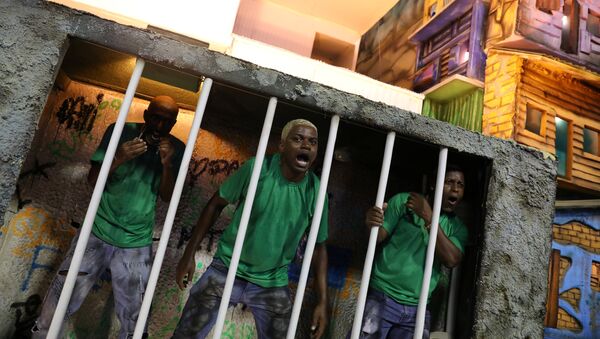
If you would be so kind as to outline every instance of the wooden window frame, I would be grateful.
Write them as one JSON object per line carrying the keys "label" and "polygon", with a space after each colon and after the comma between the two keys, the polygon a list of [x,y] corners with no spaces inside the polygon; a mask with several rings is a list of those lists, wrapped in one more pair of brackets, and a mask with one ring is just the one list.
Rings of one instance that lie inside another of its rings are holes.
{"label": "wooden window frame", "polygon": [[[600,129],[596,127],[585,124],[583,127],[582,131],[583,137],[583,143],[582,148],[584,157],[595,161],[600,161]],[[585,129],[590,130],[596,132],[598,135],[598,149],[596,154],[588,152],[585,151]]]}
{"label": "wooden window frame", "polygon": [[[546,142],[548,113],[548,110],[541,107],[541,106],[527,102],[526,105],[524,121],[523,128],[523,132],[529,136],[542,142]],[[541,114],[540,129],[540,133],[538,134],[534,132],[527,129],[527,123],[528,113],[530,108],[538,110],[543,114]]]}
{"label": "wooden window frame", "polygon": [[[560,179],[566,180],[570,182],[572,179],[573,157],[573,128],[574,120],[570,119],[563,115],[557,114],[554,118],[559,118],[567,123],[567,137],[566,154],[566,158],[565,175],[563,176],[557,173],[557,177]],[[557,138],[555,134],[555,140]],[[557,130],[557,128],[554,129]]]}

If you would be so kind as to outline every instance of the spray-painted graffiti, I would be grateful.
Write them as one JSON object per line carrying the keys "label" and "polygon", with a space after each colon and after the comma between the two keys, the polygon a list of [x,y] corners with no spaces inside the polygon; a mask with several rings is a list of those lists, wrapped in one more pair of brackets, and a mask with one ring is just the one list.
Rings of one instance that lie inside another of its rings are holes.
{"label": "spray-painted graffiti", "polygon": [[234,171],[238,169],[240,165],[237,160],[233,160],[229,161],[224,159],[219,159],[211,160],[207,157],[199,159],[191,159],[189,168],[188,173],[190,180],[190,185],[197,181],[201,175],[205,172],[212,176],[220,174],[230,175]]}
{"label": "spray-painted graffiti", "polygon": [[12,252],[15,256],[23,258],[33,258],[36,247],[45,246],[57,248],[66,248],[75,232],[71,227],[63,227],[64,223],[59,220],[54,219],[48,212],[43,209],[27,206],[15,215],[12,220],[9,232],[13,232],[14,236],[23,239],[21,246],[14,247]]}
{"label": "spray-painted graffiti", "polygon": [[22,198],[20,186],[17,183],[16,190],[16,195],[18,203],[18,210],[22,209],[24,206],[32,202],[32,200],[30,199],[24,199]]}
{"label": "spray-painted graffiti", "polygon": [[33,326],[38,315],[38,310],[41,304],[42,300],[38,294],[35,294],[28,297],[26,301],[22,302],[16,302],[11,304],[10,307],[11,309],[15,309],[16,320],[15,321],[15,331],[12,338],[31,338],[31,329]]}
{"label": "spray-painted graffiti", "polygon": [[70,97],[63,100],[62,104],[56,113],[59,125],[64,125],[67,130],[72,129],[79,132],[91,132],[98,113],[98,108],[103,103],[104,93],[99,93],[96,97],[97,103],[86,103],[84,96],[78,96],[75,98]]}
{"label": "spray-painted graffiti", "polygon": [[35,157],[34,164],[34,165],[32,169],[22,172],[20,176],[19,175],[19,180],[23,179],[30,176],[31,177],[35,179],[36,178],[42,175],[45,179],[49,179],[48,173],[46,171],[56,165],[56,162],[50,162],[42,164],[40,164],[38,159],[36,158]]}
{"label": "spray-painted graffiti", "polygon": [[[552,241],[552,248],[560,251],[560,255],[571,260],[571,265],[566,271],[559,289],[559,295],[572,289],[579,289],[580,293],[579,305],[574,306],[563,298],[559,298],[558,306],[581,325],[582,330],[577,332],[566,329],[552,328],[545,328],[545,338],[600,338],[600,293],[593,290],[591,286],[592,266],[593,262],[600,262],[600,248],[595,253],[589,252],[580,245],[576,244],[559,243],[558,241]],[[574,220],[596,231],[600,230],[600,210],[579,210],[575,211],[557,211],[554,222],[559,225],[571,224]]]}
{"label": "spray-painted graffiti", "polygon": [[62,159],[68,160],[72,159],[74,154],[79,150],[84,143],[91,142],[95,139],[91,133],[79,131],[71,131],[66,134],[65,139],[61,139],[55,140],[49,143],[47,147],[50,152],[54,157]]}
{"label": "spray-painted graffiti", "polygon": [[26,277],[21,286],[21,291],[25,291],[28,289],[30,280],[35,270],[40,269],[46,270],[48,271],[52,271],[53,267],[39,262],[38,261],[41,252],[44,251],[54,252],[55,253],[60,254],[61,251],[59,249],[43,245],[39,245],[35,247],[34,251],[31,265]]}

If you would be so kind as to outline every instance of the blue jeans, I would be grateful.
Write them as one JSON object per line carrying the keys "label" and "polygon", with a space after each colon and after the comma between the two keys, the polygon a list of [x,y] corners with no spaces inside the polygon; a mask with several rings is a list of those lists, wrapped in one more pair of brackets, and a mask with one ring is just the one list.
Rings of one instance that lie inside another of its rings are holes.
{"label": "blue jeans", "polygon": [[[64,337],[65,323],[80,307],[90,290],[106,269],[110,269],[115,307],[115,311],[120,322],[121,326],[118,339],[132,338],[142,301],[143,296],[150,273],[152,252],[151,245],[138,248],[123,248],[112,246],[90,233],[88,244],[84,253],[79,272],[61,330],[59,338]],[[33,329],[33,338],[45,338],[47,333],[58,302],[79,236],[79,233],[73,240],[68,253],[61,265],[57,274],[51,284],[44,300],[41,313]]]}
{"label": "blue jeans", "polygon": [[[413,339],[417,312],[417,306],[405,305],[399,303],[382,292],[376,290],[370,289],[367,298],[361,328],[360,338],[369,339]],[[426,312],[423,338],[429,339],[430,313],[428,309]]]}
{"label": "blue jeans", "polygon": [[[267,339],[285,338],[290,320],[292,305],[288,286],[282,287],[264,288],[237,277],[234,284],[230,300],[230,306],[242,303],[249,307],[254,317],[259,339]],[[215,324],[224,287],[228,269],[221,260],[215,258],[200,280],[193,286],[174,334],[172,338],[205,338]]]}

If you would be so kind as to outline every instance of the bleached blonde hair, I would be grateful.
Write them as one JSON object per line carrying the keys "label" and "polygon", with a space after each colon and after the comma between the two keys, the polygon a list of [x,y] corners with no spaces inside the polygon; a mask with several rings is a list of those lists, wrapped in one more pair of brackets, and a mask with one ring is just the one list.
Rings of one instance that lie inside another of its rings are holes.
{"label": "bleached blonde hair", "polygon": [[288,122],[284,127],[281,133],[281,141],[283,141],[287,139],[289,133],[292,129],[293,128],[297,126],[305,126],[314,128],[318,133],[318,130],[316,126],[311,122],[305,119],[296,119]]}

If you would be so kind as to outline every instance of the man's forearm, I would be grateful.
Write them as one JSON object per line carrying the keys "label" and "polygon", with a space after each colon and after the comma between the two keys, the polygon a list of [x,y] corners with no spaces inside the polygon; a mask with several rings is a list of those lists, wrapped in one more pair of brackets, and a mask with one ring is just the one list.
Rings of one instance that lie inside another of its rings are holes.
{"label": "man's forearm", "polygon": [[172,166],[163,166],[163,167],[159,189],[160,196],[162,200],[166,202],[170,201],[173,191],[175,183],[175,178],[174,173]]}
{"label": "man's forearm", "polygon": [[435,253],[438,258],[440,258],[444,265],[450,268],[454,267],[458,265],[462,259],[462,253],[450,240],[445,234],[441,228],[438,228]]}

